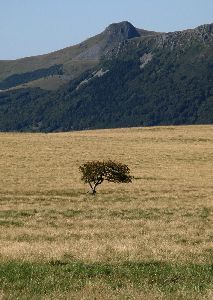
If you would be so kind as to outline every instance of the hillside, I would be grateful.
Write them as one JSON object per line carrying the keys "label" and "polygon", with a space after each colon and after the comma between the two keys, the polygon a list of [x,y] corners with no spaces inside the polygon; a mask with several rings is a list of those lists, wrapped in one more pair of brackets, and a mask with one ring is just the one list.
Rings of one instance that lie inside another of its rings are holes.
{"label": "hillside", "polygon": [[[127,22],[110,25],[103,33],[87,41],[86,49],[79,51],[83,44],[48,55],[59,55],[60,59],[68,56],[72,59],[66,64],[61,60],[55,60],[56,65],[50,66],[44,57],[46,69],[42,63],[43,69],[35,70],[30,73],[10,76],[17,81],[21,75],[25,83],[24,89],[0,93],[0,131],[61,131],[102,128],[163,125],[172,124],[213,124],[213,24],[200,26],[194,29],[171,33],[157,33],[140,30]],[[49,91],[35,88],[27,88],[26,78],[34,79],[29,83],[31,87],[38,81],[40,86],[42,80],[37,77],[44,75],[47,83],[51,87],[51,80],[66,81],[65,85],[54,91]],[[85,65],[86,72],[81,70],[74,75],[72,75],[74,79],[70,80],[71,73],[64,72],[67,65],[73,66],[74,56],[76,61],[92,63]],[[4,84],[10,82],[11,78],[0,82]]]}
{"label": "hillside", "polygon": [[[102,33],[88,39],[77,45],[68,47],[64,49],[47,54],[10,61],[0,61],[0,89],[5,89],[17,86],[21,83],[27,83],[32,81],[32,76],[37,77],[33,79],[42,79],[51,74],[53,78],[53,83],[48,89],[55,89],[54,76],[58,74],[57,67],[60,66],[60,73],[70,80],[76,77],[88,69],[95,66],[99,62],[101,57],[111,49],[124,40],[142,36],[153,35],[157,33],[144,30],[137,29],[127,21],[116,24],[112,24],[105,29]],[[64,84],[63,76],[57,87]],[[34,87],[43,87],[38,83],[34,83]],[[30,86],[32,86],[31,82]]]}

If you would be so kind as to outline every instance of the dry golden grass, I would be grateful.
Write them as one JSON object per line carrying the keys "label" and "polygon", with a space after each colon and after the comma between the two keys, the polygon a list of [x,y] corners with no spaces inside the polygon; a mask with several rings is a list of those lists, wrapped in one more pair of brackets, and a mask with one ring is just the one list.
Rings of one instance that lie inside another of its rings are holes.
{"label": "dry golden grass", "polygon": [[[176,127],[140,128],[107,130],[52,134],[0,134],[0,223],[1,227],[0,242],[1,260],[15,259],[36,260],[60,259],[66,257],[88,261],[144,261],[157,260],[175,262],[189,262],[206,263],[211,261],[213,257],[212,243],[213,239],[212,223],[213,187],[213,126],[182,126]],[[99,189],[96,198],[87,194],[88,187],[80,181],[79,165],[88,160],[109,158],[128,164],[135,178],[132,184],[103,184]]]}

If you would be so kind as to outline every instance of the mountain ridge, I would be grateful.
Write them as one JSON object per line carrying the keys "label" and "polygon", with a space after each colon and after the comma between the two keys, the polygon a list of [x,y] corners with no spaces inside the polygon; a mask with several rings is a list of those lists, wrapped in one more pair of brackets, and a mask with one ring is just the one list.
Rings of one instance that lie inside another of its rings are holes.
{"label": "mountain ridge", "polygon": [[[118,40],[117,37],[116,32],[110,36],[111,38],[109,39],[109,28],[121,27],[120,28],[126,27],[126,29],[131,28],[130,32],[135,31],[134,33],[139,37],[140,35],[135,27],[131,23],[127,22],[121,22],[117,23],[114,23],[110,25],[101,33],[89,38],[82,42],[75,45],[66,47],[66,48],[49,53],[36,56],[22,58],[15,60],[8,60],[4,61],[0,60],[0,82],[15,74],[21,74],[26,73],[33,72],[40,69],[49,68],[55,65],[63,65],[64,71],[64,75],[69,76],[70,80],[78,76],[83,72],[96,65],[107,50],[117,43],[126,38],[125,36]],[[148,33],[150,31],[142,30],[141,34]],[[154,34],[154,31],[149,33]]]}
{"label": "mountain ridge", "polygon": [[[85,66],[81,70],[76,65],[75,76],[66,73],[66,65],[60,64],[26,73],[21,75],[25,86],[21,85],[22,89],[9,91],[8,90],[0,92],[0,131],[63,131],[84,129],[141,126],[189,124],[209,124],[213,122],[213,24],[205,24],[188,30],[165,33],[159,33],[147,31],[140,32],[127,21],[110,25],[100,34],[74,47],[80,46],[67,56],[67,50],[61,49],[66,59],[72,56],[72,64],[81,61]],[[45,79],[51,85],[53,81],[60,80],[54,92],[39,88],[32,88],[35,80],[39,81],[40,88]],[[20,76],[13,75],[5,84],[13,83],[13,79],[20,82]],[[34,81],[27,82],[32,77]],[[99,49],[94,48],[98,43]],[[91,61],[92,55],[96,60]],[[38,76],[47,76],[42,79]]]}
{"label": "mountain ridge", "polygon": [[[54,84],[54,78],[48,78],[49,82],[53,81],[53,86],[50,90],[59,88],[60,86],[77,77],[82,73],[98,64],[102,56],[109,52],[121,43],[130,39],[147,39],[156,36],[160,44],[160,40],[165,40],[168,36],[173,35],[191,34],[192,36],[196,32],[198,36],[204,34],[206,32],[212,32],[213,24],[204,24],[193,29],[189,29],[181,31],[170,32],[166,33],[150,31],[137,28],[127,21],[110,24],[104,31],[97,35],[89,38],[82,42],[76,45],[70,46],[60,50],[54,51],[50,53],[27,57],[14,60],[0,60],[0,89],[4,89],[1,84],[2,82],[15,74],[20,74],[33,72],[40,69],[47,69],[56,65],[63,65],[64,77],[60,77],[61,81],[56,87]],[[134,36],[124,36],[120,40],[118,37],[119,33],[118,29],[126,31],[134,32]],[[117,33],[114,29],[114,36],[110,40],[106,41],[106,34],[108,37],[109,28],[117,28]],[[35,84],[35,87],[45,88],[45,86]],[[107,42],[111,45],[107,46]],[[48,80],[45,76],[44,80]],[[26,86],[18,86],[21,88]],[[41,77],[37,79],[43,79]],[[15,88],[15,85],[11,87]]]}

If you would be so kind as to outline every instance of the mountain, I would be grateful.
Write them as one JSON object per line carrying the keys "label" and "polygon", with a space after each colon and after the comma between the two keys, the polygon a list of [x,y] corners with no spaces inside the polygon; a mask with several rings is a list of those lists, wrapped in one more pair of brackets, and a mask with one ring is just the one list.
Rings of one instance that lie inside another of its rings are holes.
{"label": "mountain", "polygon": [[48,90],[54,90],[78,76],[83,72],[97,65],[102,57],[110,50],[124,40],[147,35],[149,34],[154,35],[157,33],[144,30],[137,30],[133,25],[126,21],[124,22],[112,24],[108,27],[100,34],[93,37],[77,45],[66,48],[49,54],[8,61],[0,61],[0,89],[2,90],[15,87],[39,87]]}
{"label": "mountain", "polygon": [[[0,89],[6,89],[0,93],[0,131],[43,131],[47,132],[101,128],[179,124],[213,124],[213,24],[202,25],[194,29],[168,33],[159,33],[138,29],[128,22],[122,22],[110,25],[100,34],[78,45],[61,50],[47,55],[6,62],[0,62]],[[46,85],[45,89],[42,85]]]}

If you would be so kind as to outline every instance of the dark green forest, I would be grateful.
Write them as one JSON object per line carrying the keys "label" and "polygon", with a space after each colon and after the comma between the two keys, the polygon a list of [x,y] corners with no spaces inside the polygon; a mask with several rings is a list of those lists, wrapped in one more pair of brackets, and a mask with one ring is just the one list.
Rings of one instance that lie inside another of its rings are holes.
{"label": "dark green forest", "polygon": [[[153,48],[152,44],[146,43],[137,47],[126,47],[125,51],[112,59],[103,58],[95,70],[109,70],[101,77],[92,76],[94,69],[84,73],[79,77],[58,90],[53,92],[44,91],[39,88],[33,89],[25,89],[0,93],[0,131],[38,131],[45,132],[79,130],[87,129],[143,126],[194,124],[213,124],[213,48],[203,43],[195,43],[183,49],[179,46],[174,49],[166,48]],[[140,58],[146,53],[152,53],[152,60],[140,69]],[[78,85],[86,79],[87,83]]]}

